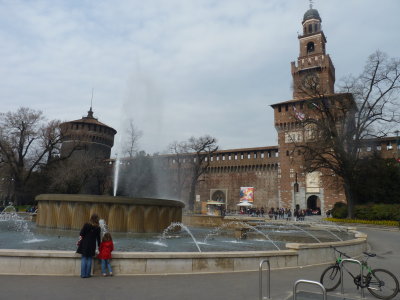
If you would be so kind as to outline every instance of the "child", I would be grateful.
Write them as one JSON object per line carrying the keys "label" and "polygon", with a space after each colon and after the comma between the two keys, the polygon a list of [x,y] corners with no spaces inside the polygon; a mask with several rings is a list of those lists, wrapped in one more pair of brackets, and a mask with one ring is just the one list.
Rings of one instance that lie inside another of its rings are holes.
{"label": "child", "polygon": [[111,252],[113,251],[114,247],[111,235],[109,232],[105,233],[102,239],[102,241],[99,247],[99,252],[98,257],[101,261],[101,266],[102,274],[103,276],[107,276],[106,269],[107,267],[109,272],[109,276],[112,276],[112,270],[110,262],[111,256]]}

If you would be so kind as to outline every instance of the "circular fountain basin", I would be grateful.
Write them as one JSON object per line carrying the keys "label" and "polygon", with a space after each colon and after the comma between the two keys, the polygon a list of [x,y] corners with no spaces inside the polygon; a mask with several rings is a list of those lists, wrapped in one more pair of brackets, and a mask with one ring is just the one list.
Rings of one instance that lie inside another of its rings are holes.
{"label": "circular fountain basin", "polygon": [[116,197],[110,196],[87,195],[75,194],[42,194],[37,196],[35,200],[38,202],[38,211],[36,219],[36,224],[40,227],[63,229],[72,229],[79,230],[89,219],[91,214],[97,213],[100,219],[104,219],[111,231],[118,232],[134,232],[139,233],[162,232],[172,222],[181,222],[182,218],[182,210],[184,203],[177,200],[145,198]]}
{"label": "circular fountain basin", "polygon": [[[334,252],[329,246],[333,245],[351,256],[356,256],[366,250],[366,237],[345,227],[329,226],[325,224],[311,224],[295,222],[276,224],[265,222],[249,225],[242,221],[230,221],[214,228],[188,227],[180,223],[171,224],[164,233],[130,233],[112,232],[115,245],[112,262],[114,273],[118,275],[145,274],[165,274],[252,271],[258,270],[260,260],[269,259],[273,268],[295,267],[329,262],[334,260]],[[0,274],[31,274],[80,275],[80,255],[75,253],[78,230],[65,230],[40,227],[18,214],[5,214],[0,217],[0,263],[2,267]],[[234,233],[239,228],[248,228],[245,239],[237,238]],[[100,266],[96,259],[94,266],[94,274],[100,274]]]}

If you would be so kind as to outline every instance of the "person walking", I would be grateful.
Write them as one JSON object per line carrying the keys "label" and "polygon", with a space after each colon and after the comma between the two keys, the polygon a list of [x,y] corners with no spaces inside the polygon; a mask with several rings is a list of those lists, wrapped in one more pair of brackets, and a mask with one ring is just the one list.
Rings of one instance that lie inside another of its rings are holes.
{"label": "person walking", "polygon": [[109,276],[113,276],[112,269],[110,262],[111,258],[111,253],[114,249],[113,241],[110,233],[106,232],[103,237],[100,245],[99,250],[98,258],[100,259],[101,263],[102,276],[107,276],[107,270],[108,268]]}
{"label": "person walking", "polygon": [[100,232],[101,232],[99,224],[99,218],[97,214],[92,214],[90,218],[89,222],[84,224],[80,232],[80,239],[78,243],[78,248],[76,252],[82,255],[81,262],[81,278],[87,278],[91,277],[92,260],[95,255],[96,247],[96,241],[98,246],[100,245]]}

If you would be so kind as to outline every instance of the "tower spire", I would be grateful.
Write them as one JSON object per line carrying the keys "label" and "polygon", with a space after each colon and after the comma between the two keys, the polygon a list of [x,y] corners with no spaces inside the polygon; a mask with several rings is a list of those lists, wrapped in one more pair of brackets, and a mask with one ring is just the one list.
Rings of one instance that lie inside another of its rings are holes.
{"label": "tower spire", "polygon": [[92,106],[93,96],[94,88],[92,88],[92,93],[91,97],[90,110],[89,109],[87,117],[90,118],[94,118],[93,115]]}
{"label": "tower spire", "polygon": [[309,5],[311,10],[313,7],[313,0],[309,0],[310,4]]}

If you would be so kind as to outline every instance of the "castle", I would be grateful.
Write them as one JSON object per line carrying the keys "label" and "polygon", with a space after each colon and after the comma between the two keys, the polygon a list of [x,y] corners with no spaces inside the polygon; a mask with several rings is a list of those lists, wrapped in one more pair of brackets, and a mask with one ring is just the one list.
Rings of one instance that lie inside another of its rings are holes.
{"label": "castle", "polygon": [[[208,158],[208,168],[196,187],[196,196],[195,211],[204,213],[218,211],[222,208],[229,211],[237,211],[241,205],[250,205],[260,208],[281,208],[320,209],[323,213],[331,209],[336,202],[345,202],[345,197],[341,182],[333,173],[317,171],[309,173],[305,171],[304,158],[301,152],[294,147],[294,143],[301,143],[313,138],[313,128],[304,128],[301,121],[306,116],[313,116],[314,110],[309,99],[321,100],[316,94],[323,94],[324,100],[334,105],[337,101],[354,105],[352,94],[334,93],[335,69],[330,56],[326,52],[326,38],[321,26],[322,20],[317,10],[311,7],[304,15],[302,23],[303,33],[298,36],[299,44],[299,55],[296,62],[291,62],[291,72],[293,80],[293,99],[271,105],[274,112],[274,124],[278,137],[278,145],[262,147],[220,150]],[[64,123],[62,127],[65,137],[62,150],[63,156],[80,140],[79,146],[88,147],[103,159],[108,159],[116,131],[110,127],[97,121],[90,110],[87,117],[75,121]],[[399,142],[395,136],[386,138],[366,141],[364,148],[359,150],[367,153],[378,152],[383,158],[398,157]],[[176,170],[180,162],[172,155],[158,156],[167,170]],[[250,190],[250,197],[243,202],[240,195]],[[167,185],[173,185],[174,172],[171,172],[171,177]]]}
{"label": "castle", "polygon": [[[317,171],[309,173],[305,171],[303,154],[293,145],[304,142],[314,137],[312,128],[305,128],[301,121],[307,116],[312,118],[315,113],[311,103],[315,101],[321,101],[320,95],[331,104],[339,102],[355,106],[352,94],[335,93],[334,89],[335,79],[335,69],[330,56],[326,52],[326,38],[321,26],[322,20],[317,10],[311,7],[304,15],[302,23],[303,33],[298,36],[299,44],[299,55],[296,62],[291,62],[291,72],[293,80],[293,99],[271,105],[274,111],[274,123],[278,136],[278,146],[225,150],[216,152],[210,159],[210,164],[203,181],[198,184],[196,201],[198,209],[204,212],[217,211],[222,207],[227,210],[237,211],[242,203],[240,196],[242,191],[250,187],[252,191],[251,204],[255,207],[267,209],[273,208],[308,209],[314,210],[319,209],[323,212],[331,209],[336,202],[346,202],[342,183],[333,173]],[[385,158],[398,158],[399,142],[395,136],[386,138],[366,141],[364,149],[359,149],[367,154],[375,151]]]}

